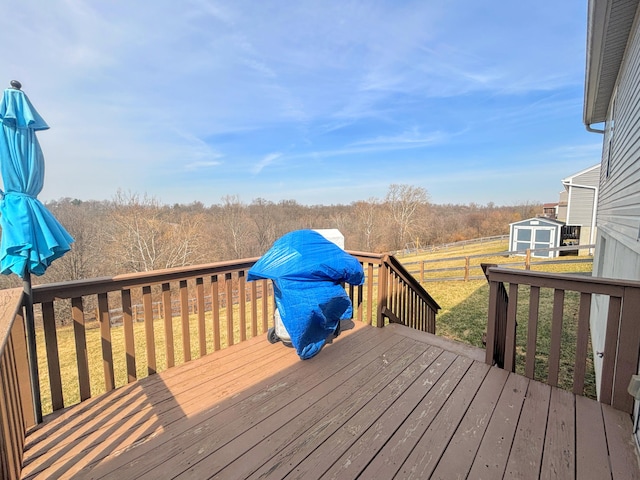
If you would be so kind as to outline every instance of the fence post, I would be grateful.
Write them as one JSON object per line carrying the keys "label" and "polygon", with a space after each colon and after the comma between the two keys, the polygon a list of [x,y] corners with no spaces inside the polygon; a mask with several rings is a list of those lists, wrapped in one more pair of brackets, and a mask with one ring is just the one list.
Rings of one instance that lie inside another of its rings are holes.
{"label": "fence post", "polygon": [[425,264],[424,260],[421,261],[420,278],[420,282],[423,283],[424,283],[424,264]]}
{"label": "fence post", "polygon": [[525,270],[530,270],[531,254],[531,249],[527,249],[526,251],[525,264]]}
{"label": "fence post", "polygon": [[470,259],[468,255],[467,257],[466,255],[465,260],[464,280],[466,282],[470,281],[469,280],[469,275],[470,263]]}

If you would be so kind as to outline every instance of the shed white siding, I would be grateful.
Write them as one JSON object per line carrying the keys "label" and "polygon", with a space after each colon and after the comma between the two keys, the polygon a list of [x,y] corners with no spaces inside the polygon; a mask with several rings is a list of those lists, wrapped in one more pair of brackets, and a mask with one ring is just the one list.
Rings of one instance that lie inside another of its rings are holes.
{"label": "shed white siding", "polygon": [[531,254],[534,257],[552,258],[558,255],[558,251],[550,251],[547,249],[559,247],[563,222],[559,222],[548,218],[541,217],[523,220],[510,224],[510,250],[517,255],[525,255],[527,250],[534,250]]}

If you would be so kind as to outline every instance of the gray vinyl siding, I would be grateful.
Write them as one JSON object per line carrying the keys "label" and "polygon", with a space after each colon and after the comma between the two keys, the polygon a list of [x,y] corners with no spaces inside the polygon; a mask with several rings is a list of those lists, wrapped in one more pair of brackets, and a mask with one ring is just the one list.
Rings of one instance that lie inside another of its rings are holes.
{"label": "gray vinyl siding", "polygon": [[568,193],[566,190],[560,191],[559,202],[557,220],[561,221],[566,222],[567,218],[568,198]]}
{"label": "gray vinyl siding", "polygon": [[600,178],[600,169],[594,168],[582,174],[573,177],[571,183],[578,185],[585,185],[594,187],[598,186]]}
{"label": "gray vinyl siding", "polygon": [[[640,231],[640,32],[638,26],[638,16],[627,47],[626,57],[619,74],[617,89],[610,104],[604,141],[601,174],[601,188],[599,193],[598,226],[611,235],[612,239],[621,242],[630,249],[640,254],[640,244],[638,240]],[[609,161],[609,174],[607,178],[607,161]]]}
{"label": "gray vinyl siding", "polygon": [[593,212],[593,206],[595,191],[592,189],[583,188],[572,186],[571,189],[571,198],[567,220],[567,224],[572,225],[578,225],[589,226],[592,224]]}

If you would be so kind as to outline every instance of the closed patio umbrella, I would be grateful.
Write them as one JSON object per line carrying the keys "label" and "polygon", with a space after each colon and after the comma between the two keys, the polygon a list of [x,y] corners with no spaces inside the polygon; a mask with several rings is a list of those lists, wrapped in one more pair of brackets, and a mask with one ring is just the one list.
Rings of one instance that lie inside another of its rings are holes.
{"label": "closed patio umbrella", "polygon": [[5,89],[0,107],[0,120],[2,127],[0,134],[0,170],[5,191],[0,190],[0,225],[2,229],[2,237],[0,243],[0,273],[7,275],[14,273],[22,277],[25,292],[26,325],[36,422],[40,422],[42,417],[37,369],[33,307],[31,284],[31,274],[42,275],[53,260],[60,257],[70,250],[70,245],[74,240],[57,220],[36,197],[42,191],[44,180],[44,158],[36,135],[37,131],[49,128],[24,93],[19,82],[11,81],[11,88]]}

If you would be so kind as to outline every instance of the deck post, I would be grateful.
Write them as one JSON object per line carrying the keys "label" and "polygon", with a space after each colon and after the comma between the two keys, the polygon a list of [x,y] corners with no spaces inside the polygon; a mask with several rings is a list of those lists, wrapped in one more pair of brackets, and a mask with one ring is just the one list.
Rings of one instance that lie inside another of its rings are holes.
{"label": "deck post", "polygon": [[378,304],[376,320],[376,327],[383,327],[384,325],[383,312],[387,309],[388,297],[387,289],[388,279],[387,257],[385,256],[381,261],[378,268]]}

